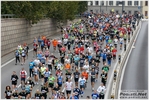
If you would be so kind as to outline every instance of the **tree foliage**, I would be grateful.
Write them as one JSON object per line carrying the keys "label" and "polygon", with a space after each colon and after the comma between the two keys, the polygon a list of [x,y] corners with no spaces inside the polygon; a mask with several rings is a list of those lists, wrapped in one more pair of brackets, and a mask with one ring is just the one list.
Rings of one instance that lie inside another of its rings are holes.
{"label": "tree foliage", "polygon": [[15,14],[17,17],[21,18],[25,18],[30,21],[32,21],[32,23],[36,23],[43,18],[44,14],[45,15],[49,18],[53,18],[57,20],[58,21],[71,20],[73,20],[75,17],[75,15],[84,12],[86,10],[87,4],[85,1],[2,1],[1,4],[1,14]]}

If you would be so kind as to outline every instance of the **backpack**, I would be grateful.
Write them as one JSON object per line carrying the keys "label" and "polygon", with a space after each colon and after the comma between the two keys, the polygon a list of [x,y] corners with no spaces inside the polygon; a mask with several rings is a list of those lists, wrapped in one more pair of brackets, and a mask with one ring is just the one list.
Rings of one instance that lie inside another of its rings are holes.
{"label": "backpack", "polygon": [[17,50],[15,54],[17,58],[19,55],[19,51],[18,52]]}

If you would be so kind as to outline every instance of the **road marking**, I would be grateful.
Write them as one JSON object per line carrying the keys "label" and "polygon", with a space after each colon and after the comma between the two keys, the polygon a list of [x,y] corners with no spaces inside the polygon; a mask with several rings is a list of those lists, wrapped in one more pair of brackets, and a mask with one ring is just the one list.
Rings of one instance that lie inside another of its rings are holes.
{"label": "road marking", "polygon": [[[15,58],[14,58],[10,60],[6,63],[1,66],[1,68],[5,66],[15,60]],[[32,49],[30,50],[28,51],[30,52],[34,50]]]}
{"label": "road marking", "polygon": [[[65,90],[65,86],[64,89],[61,91],[64,92]],[[71,81],[73,77],[72,75],[71,79]]]}

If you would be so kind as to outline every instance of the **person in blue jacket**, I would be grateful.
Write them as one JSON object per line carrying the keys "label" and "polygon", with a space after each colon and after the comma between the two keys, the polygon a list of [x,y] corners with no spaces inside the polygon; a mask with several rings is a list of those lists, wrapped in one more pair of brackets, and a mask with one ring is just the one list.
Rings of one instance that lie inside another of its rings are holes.
{"label": "person in blue jacket", "polygon": [[33,69],[35,64],[34,63],[33,58],[29,64],[29,73],[30,77],[33,76]]}
{"label": "person in blue jacket", "polygon": [[74,92],[71,97],[70,98],[70,99],[79,100],[79,99]]}
{"label": "person in blue jacket", "polygon": [[99,95],[95,89],[91,96],[93,100],[100,98],[99,97]]}
{"label": "person in blue jacket", "polygon": [[106,62],[107,56],[106,52],[104,52],[102,57],[103,61],[103,64]]}

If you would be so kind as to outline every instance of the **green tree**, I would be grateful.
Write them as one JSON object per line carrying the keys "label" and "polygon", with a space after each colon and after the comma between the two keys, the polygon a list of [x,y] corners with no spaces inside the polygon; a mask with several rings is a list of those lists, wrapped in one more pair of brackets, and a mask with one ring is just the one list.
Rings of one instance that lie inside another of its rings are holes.
{"label": "green tree", "polygon": [[53,18],[60,22],[61,21],[71,20],[75,19],[75,15],[84,12],[86,9],[86,1],[2,1],[1,4],[1,8],[2,14],[14,14],[18,17],[21,18],[25,18],[29,21],[33,23],[32,24],[36,23],[43,18],[44,14],[45,15],[49,18]]}

